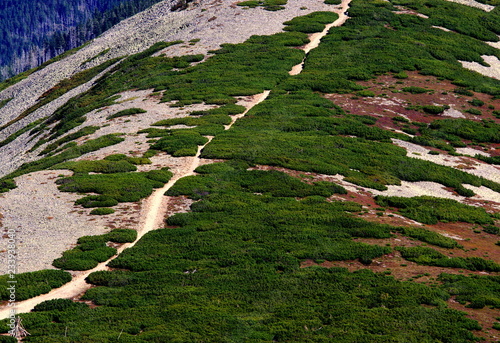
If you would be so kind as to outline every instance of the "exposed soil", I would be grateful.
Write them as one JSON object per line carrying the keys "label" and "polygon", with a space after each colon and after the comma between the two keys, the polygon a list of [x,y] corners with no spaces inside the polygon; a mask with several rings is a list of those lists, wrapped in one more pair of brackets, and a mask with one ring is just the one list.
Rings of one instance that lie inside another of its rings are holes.
{"label": "exposed soil", "polygon": [[[407,72],[408,79],[398,79],[390,75],[382,75],[373,80],[357,82],[376,94],[376,97],[362,97],[351,94],[331,94],[326,96],[350,114],[369,115],[378,118],[376,126],[384,129],[401,130],[402,124],[393,122],[392,118],[399,116],[406,118],[413,122],[429,123],[435,120],[451,116],[448,111],[440,115],[433,115],[407,108],[411,106],[434,105],[447,106],[461,113],[454,115],[473,120],[493,119],[496,123],[500,121],[492,114],[493,109],[487,107],[491,105],[496,109],[500,109],[500,99],[492,99],[490,95],[474,92],[473,96],[460,95],[453,92],[458,87],[445,80],[440,80],[433,76],[422,75],[417,72]],[[484,101],[484,105],[479,108],[484,115],[479,116],[467,113],[464,111],[474,106],[466,102],[475,98]],[[429,93],[417,94],[403,92],[402,88],[411,86],[429,89]],[[451,111],[452,115],[457,112]]]}

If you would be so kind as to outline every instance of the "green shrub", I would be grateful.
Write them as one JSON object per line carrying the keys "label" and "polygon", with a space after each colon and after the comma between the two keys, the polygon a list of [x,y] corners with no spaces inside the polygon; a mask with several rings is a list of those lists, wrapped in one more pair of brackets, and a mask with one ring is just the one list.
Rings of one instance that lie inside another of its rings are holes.
{"label": "green shrub", "polygon": [[146,157],[131,157],[127,156],[124,154],[114,154],[108,156],[104,158],[104,160],[109,161],[117,162],[118,161],[125,161],[131,164],[138,165],[149,164],[153,163]]}
{"label": "green shrub", "polygon": [[423,111],[429,114],[436,115],[443,113],[445,111],[445,107],[441,106],[431,105],[426,105],[422,106]]}
{"label": "green shrub", "polygon": [[307,33],[321,32],[326,24],[334,22],[338,17],[337,13],[329,12],[314,12],[307,15],[293,18],[292,20],[284,22],[285,27],[284,30],[287,31],[293,31]]}
{"label": "green shrub", "polygon": [[92,196],[87,196],[79,199],[74,203],[77,205],[81,205],[86,208],[99,207],[110,207],[114,206],[118,204],[117,200],[108,196],[102,195],[90,195]]}
{"label": "green shrub", "polygon": [[461,221],[470,223],[487,224],[493,224],[493,219],[483,208],[462,204],[454,200],[448,199],[437,198],[429,196],[422,196],[410,198],[398,197],[392,197],[376,196],[377,205],[395,207],[399,209],[401,213],[407,217],[426,224],[435,224],[439,221]]}
{"label": "green shrub", "polygon": [[90,213],[92,215],[106,215],[114,213],[115,211],[114,209],[105,207],[100,207],[102,208],[97,208],[92,210]]}
{"label": "green shrub", "polygon": [[245,1],[237,3],[238,6],[243,6],[252,8],[259,7],[259,6],[264,7],[265,10],[271,11],[275,11],[279,10],[284,9],[283,5],[287,4],[287,0],[248,0],[250,1]]}
{"label": "green shrub", "polygon": [[435,131],[444,138],[455,142],[461,138],[478,142],[482,142],[495,143],[500,142],[500,125],[493,122],[476,121],[459,118],[457,119],[442,119],[433,121],[429,127],[431,130]]}
{"label": "green shrub", "polygon": [[396,230],[406,236],[410,237],[415,238],[423,242],[446,248],[450,248],[461,247],[454,239],[449,238],[437,233],[423,228],[417,227],[397,227]]}
{"label": "green shrub", "polygon": [[490,234],[499,235],[500,233],[500,228],[492,225],[488,225],[483,227],[483,231]]}
{"label": "green shrub", "polygon": [[255,193],[269,194],[280,197],[286,196],[290,197],[304,197],[316,195],[327,197],[335,193],[346,194],[347,192],[343,187],[329,182],[317,182],[313,184],[307,184],[282,172],[272,171],[247,170],[240,166],[233,166],[227,163],[215,163],[197,168],[196,171],[202,174],[199,176],[191,176],[180,179],[166,194],[174,196],[183,194],[189,196],[194,199],[198,199],[219,189],[223,189],[227,192],[241,191],[245,190]]}
{"label": "green shrub", "polygon": [[76,310],[88,308],[88,305],[83,303],[75,302],[69,299],[52,299],[54,300],[49,300],[42,302],[35,306],[33,310],[34,312],[47,311],[63,311],[68,309],[72,309]]}
{"label": "green shrub", "polygon": [[118,112],[107,117],[105,118],[108,120],[109,120],[120,117],[133,115],[136,114],[146,113],[147,111],[140,108],[129,108],[131,109],[126,109]]}
{"label": "green shrub", "polygon": [[408,92],[414,94],[420,94],[429,92],[429,90],[424,88],[414,86],[410,86],[408,87],[403,87],[402,90],[404,92]]}
{"label": "green shrub", "polygon": [[67,270],[88,270],[96,267],[98,263],[106,261],[111,257],[116,254],[116,249],[105,245],[108,238],[107,234],[101,236],[86,236],[79,239],[77,247],[66,251],[62,255],[62,257],[55,259],[52,263],[54,267]]}
{"label": "green shrub", "polygon": [[407,79],[408,77],[407,73],[406,73],[403,71],[400,72],[395,74],[394,73],[394,78],[401,79]]}
{"label": "green shrub", "polygon": [[46,146],[45,149],[40,152],[39,155],[45,155],[53,151],[58,148],[62,145],[69,142],[73,141],[81,137],[87,136],[96,132],[101,127],[93,126],[87,126],[72,134],[67,135],[64,137],[58,140],[57,141]]}
{"label": "green shrub", "polygon": [[68,169],[74,171],[74,173],[82,174],[83,173],[87,174],[91,172],[94,173],[100,173],[107,174],[112,173],[127,172],[136,171],[137,169],[134,165],[124,160],[116,161],[100,160],[90,161],[86,160],[84,161],[72,162],[67,162],[55,165],[51,168],[56,169]]}
{"label": "green shrub", "polygon": [[467,102],[469,103],[473,106],[480,107],[484,105],[484,101],[482,101],[478,99],[473,99]]}
{"label": "green shrub", "polygon": [[498,276],[489,276],[477,275],[467,276],[442,273],[439,276],[438,280],[443,282],[443,288],[451,294],[455,296],[457,301],[461,303],[470,302],[466,307],[477,308],[482,308],[485,306],[489,306],[493,308],[500,308],[499,285],[499,280]]}
{"label": "green shrub", "polygon": [[[0,186],[4,184],[10,187],[12,186],[12,179],[18,176],[33,172],[50,168],[57,164],[80,156],[87,153],[98,150],[104,147],[120,143],[125,139],[119,137],[115,134],[111,134],[109,135],[105,135],[93,140],[88,141],[79,146],[73,147],[57,155],[43,158],[42,159],[24,164],[14,172],[7,175],[0,179]],[[0,187],[0,191],[3,188],[9,188],[7,187]]]}
{"label": "green shrub", "polygon": [[367,90],[362,90],[355,93],[359,96],[366,97],[375,97],[375,93],[373,91]]}
{"label": "green shrub", "polygon": [[482,112],[479,110],[474,108],[470,108],[470,109],[465,110],[465,112],[475,115],[482,115]]}
{"label": "green shrub", "polygon": [[153,149],[164,151],[175,156],[195,156],[199,145],[203,145],[209,140],[205,137],[204,137],[197,132],[190,130],[180,130],[171,132],[168,136],[163,137],[150,147]]}
{"label": "green shrub", "polygon": [[401,116],[395,116],[397,117],[393,117],[392,120],[396,122],[409,123],[411,122],[406,118]]}
{"label": "green shrub", "polygon": [[[171,178],[173,174],[166,168],[145,172],[117,173],[109,174],[80,174],[65,178],[60,179],[55,182],[59,185],[58,189],[65,192],[96,193],[105,196],[107,201],[111,198],[119,202],[135,202],[150,195],[154,188],[159,188]],[[85,198],[82,203],[86,202],[89,198]],[[105,212],[110,210],[103,210]]]}
{"label": "green shrub", "polygon": [[67,272],[59,270],[42,270],[40,271],[30,272],[15,274],[13,279],[8,275],[4,275],[0,276],[0,284],[4,285],[0,289],[0,300],[8,300],[10,295],[8,288],[11,284],[7,281],[15,281],[16,297],[16,301],[22,301],[37,296],[41,294],[48,293],[51,289],[60,287],[72,279],[71,274]]}
{"label": "green shrub", "polygon": [[105,235],[106,239],[107,239],[112,242],[119,243],[130,243],[135,241],[137,237],[137,231],[129,229],[114,229]]}
{"label": "green shrub", "polygon": [[469,257],[465,258],[459,257],[454,257],[450,258],[431,248],[423,247],[397,247],[396,250],[400,251],[403,258],[415,262],[419,264],[452,268],[460,268],[475,271],[486,271],[493,272],[500,271],[500,265],[492,261],[476,257]]}
{"label": "green shrub", "polygon": [[473,96],[475,94],[469,90],[465,88],[455,88],[453,92],[457,94],[469,96]]}

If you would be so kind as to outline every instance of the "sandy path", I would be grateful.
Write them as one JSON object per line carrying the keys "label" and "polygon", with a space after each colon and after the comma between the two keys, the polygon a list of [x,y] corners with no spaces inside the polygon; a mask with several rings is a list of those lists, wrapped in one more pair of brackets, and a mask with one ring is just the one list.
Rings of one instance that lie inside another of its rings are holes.
{"label": "sandy path", "polygon": [[[80,296],[92,286],[86,282],[85,278],[90,274],[97,271],[108,270],[107,264],[118,256],[126,249],[132,247],[147,233],[161,227],[164,217],[164,211],[168,203],[169,197],[164,196],[165,192],[173,186],[177,180],[183,177],[195,174],[194,170],[199,166],[201,159],[199,157],[203,148],[214,138],[209,136],[209,141],[204,145],[199,147],[196,156],[186,161],[185,165],[172,178],[172,179],[161,188],[154,191],[145,204],[146,214],[145,219],[138,231],[137,239],[133,242],[124,244],[117,249],[117,254],[93,269],[79,273],[68,283],[59,288],[55,289],[48,293],[24,301],[16,302],[16,313],[23,313],[31,311],[36,305],[44,301],[60,298],[72,298]],[[262,93],[255,95],[250,102],[246,104],[247,109],[241,115],[233,116],[231,124],[224,126],[226,130],[232,127],[236,120],[242,117],[253,107],[264,100],[271,92],[267,90]],[[8,318],[11,310],[7,307],[3,307],[0,311],[0,319]]]}
{"label": "sandy path", "polygon": [[[204,147],[214,138],[208,136],[208,142],[204,145],[199,147],[196,155],[182,167],[178,173],[174,175],[170,181],[161,188],[154,191],[145,204],[146,214],[143,224],[139,230],[137,238],[134,242],[124,244],[117,249],[117,254],[91,270],[79,273],[68,283],[59,288],[54,289],[50,292],[21,302],[17,302],[15,307],[16,313],[25,313],[30,311],[38,304],[44,301],[60,298],[72,298],[81,296],[87,290],[92,286],[86,282],[85,278],[90,274],[97,271],[108,270],[107,264],[118,256],[126,249],[132,247],[147,233],[153,230],[160,228],[164,218],[164,214],[169,197],[164,196],[165,192],[171,188],[180,178],[196,174],[194,171],[199,165],[201,160],[199,156]],[[325,36],[331,27],[342,25],[349,17],[344,14],[349,7],[350,0],[342,0],[341,7],[335,11],[340,16],[337,20],[330,24],[326,25],[322,32],[310,35],[310,42],[303,49],[306,54],[319,45],[321,38]],[[271,91],[267,90],[262,93],[253,96],[252,100],[245,105],[246,109],[243,113],[233,116],[230,124],[225,126],[225,130],[229,130],[236,121],[246,115],[247,112],[255,106],[266,99]],[[0,319],[8,318],[10,313],[10,308],[4,306],[0,311]],[[294,66],[290,72],[290,75],[296,75],[300,73],[305,59],[301,64]]]}
{"label": "sandy path", "polygon": [[[307,54],[313,49],[319,46],[321,40],[328,32],[332,27],[337,27],[343,25],[349,17],[345,14],[349,8],[349,4],[352,0],[342,0],[341,7],[333,12],[337,13],[340,17],[332,23],[326,25],[323,31],[311,34],[309,37],[310,42],[304,46],[303,51]],[[296,75],[300,74],[303,68],[304,63],[307,55],[301,63],[296,65],[290,70],[289,75]]]}

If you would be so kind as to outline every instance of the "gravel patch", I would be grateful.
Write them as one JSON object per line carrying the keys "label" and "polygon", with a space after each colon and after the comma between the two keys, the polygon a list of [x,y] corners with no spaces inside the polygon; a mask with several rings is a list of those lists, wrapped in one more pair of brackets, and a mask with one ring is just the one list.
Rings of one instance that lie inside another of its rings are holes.
{"label": "gravel patch", "polygon": [[492,206],[498,209],[500,209],[500,193],[493,191],[492,190],[488,188],[483,186],[479,187],[471,186],[473,185],[464,184],[464,187],[474,191],[476,194],[472,199],[491,201],[498,203],[499,204],[489,204]]}
{"label": "gravel patch", "polygon": [[[0,212],[3,216],[1,229],[5,232],[10,229],[15,229],[17,237],[17,264],[18,272],[24,272],[52,268],[51,264],[54,259],[60,257],[62,252],[72,247],[80,236],[102,234],[108,232],[111,227],[132,228],[138,220],[140,204],[130,203],[123,203],[116,207],[117,213],[105,216],[92,216],[88,213],[92,210],[73,205],[74,201],[83,196],[73,193],[60,192],[55,183],[59,175],[70,176],[72,172],[65,170],[53,170],[36,172],[16,178],[18,188],[0,196]],[[0,245],[0,274],[6,273],[7,267],[6,240],[1,240]]]}
{"label": "gravel patch", "polygon": [[446,109],[441,115],[443,116],[457,118],[466,118],[466,117],[462,112],[458,110],[453,108],[451,104],[450,103],[450,108]]}
{"label": "gravel patch", "polygon": [[428,154],[429,150],[421,146],[408,142],[403,141],[401,140],[393,139],[393,142],[397,145],[406,149],[408,157],[416,158],[429,161],[438,164],[455,168],[474,175],[488,179],[495,182],[500,183],[500,169],[499,167],[482,162],[469,157],[444,155],[445,154],[433,155]]}
{"label": "gravel patch", "polygon": [[466,155],[473,157],[478,154],[480,155],[487,156],[487,157],[491,156],[490,154],[482,150],[475,149],[465,147],[467,148],[456,148],[456,151],[461,154]]}
{"label": "gravel patch", "polygon": [[492,10],[496,7],[494,6],[493,6],[485,4],[472,0],[448,0],[448,1],[460,4],[465,5],[483,10],[487,12],[493,11]]}
{"label": "gravel patch", "polygon": [[477,72],[483,75],[500,80],[500,60],[496,56],[492,56],[482,55],[483,60],[491,66],[487,67],[475,62],[459,61],[462,65],[462,66],[466,68]]}
{"label": "gravel patch", "polygon": [[500,35],[497,37],[499,37],[499,41],[495,42],[485,42],[491,46],[496,47],[494,48],[500,49]]}
{"label": "gravel patch", "polygon": [[388,185],[388,190],[384,191],[380,191],[376,190],[372,191],[374,195],[392,196],[403,197],[414,197],[426,195],[441,198],[451,199],[462,202],[467,198],[455,194],[446,189],[443,185],[435,182],[422,181],[418,182],[413,182],[401,181],[401,186],[393,185]]}

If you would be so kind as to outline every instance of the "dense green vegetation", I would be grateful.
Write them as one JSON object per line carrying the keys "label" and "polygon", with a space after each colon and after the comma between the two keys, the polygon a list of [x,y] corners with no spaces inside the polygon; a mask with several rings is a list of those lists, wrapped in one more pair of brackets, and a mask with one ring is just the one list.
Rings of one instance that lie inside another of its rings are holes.
{"label": "dense green vegetation", "polygon": [[195,170],[203,176],[189,176],[181,179],[167,193],[167,195],[188,195],[193,199],[199,199],[208,194],[223,192],[229,194],[239,191],[245,190],[266,195],[270,195],[276,197],[304,197],[316,195],[327,197],[335,193],[346,194],[347,192],[344,188],[333,183],[323,182],[317,182],[311,185],[303,182],[282,172],[272,171],[246,170],[244,162],[240,164],[222,163],[215,163],[208,165],[204,165]]}
{"label": "dense green vegetation", "polygon": [[96,267],[98,263],[106,261],[112,256],[116,254],[116,249],[111,247],[107,246],[107,242],[123,243],[136,241],[137,233],[135,230],[125,229],[115,229],[106,234],[94,236],[84,236],[78,239],[76,247],[63,253],[62,257],[58,258],[53,261],[53,266],[57,268],[68,270],[88,270]]}
{"label": "dense green vegetation", "polygon": [[239,6],[250,7],[248,8],[253,8],[261,6],[266,10],[271,11],[275,11],[280,10],[286,8],[282,5],[286,5],[287,1],[288,0],[249,0],[237,3]]}
{"label": "dense green vegetation", "polygon": [[96,208],[90,211],[90,215],[106,215],[110,214],[115,213],[115,210],[113,208],[103,207],[98,207],[100,208]]}
{"label": "dense green vegetation", "polygon": [[452,310],[441,307],[423,308],[420,303],[439,305],[449,296],[444,292],[415,283],[395,281],[392,277],[374,274],[366,270],[350,273],[343,269],[307,268],[277,273],[275,267],[259,264],[246,268],[228,267],[211,275],[217,269],[209,268],[185,275],[180,267],[168,274],[156,270],[134,273],[123,271],[93,273],[88,279],[100,286],[87,293],[86,297],[102,305],[92,310],[83,304],[71,304],[64,300],[53,300],[39,305],[36,312],[24,315],[24,324],[31,333],[30,342],[40,342],[60,339],[66,334],[67,340],[113,342],[119,334],[123,342],[146,342],[166,340],[174,342],[203,340],[207,342],[339,342],[386,342],[392,340],[411,342],[427,342],[440,341],[450,343],[474,342],[474,337],[467,330],[479,328],[475,322]]}
{"label": "dense green vegetation", "polygon": [[199,145],[203,145],[208,142],[208,139],[197,132],[189,130],[179,130],[177,131],[173,131],[170,135],[163,137],[150,147],[153,149],[158,150],[165,151],[172,155],[176,157],[183,156],[195,156],[197,152]]}
{"label": "dense green vegetation", "polygon": [[[206,141],[207,132],[216,132],[216,138],[203,150],[203,156],[230,160],[197,168],[199,175],[182,178],[168,191],[168,195],[185,195],[195,200],[189,213],[179,213],[167,219],[168,228],[152,231],[110,263],[115,270],[92,273],[87,280],[94,285],[83,297],[99,306],[93,309],[59,300],[41,304],[36,312],[24,316],[33,343],[65,340],[79,342],[155,342],[381,342],[441,342],[456,343],[477,341],[470,331],[480,329],[477,323],[446,307],[445,301],[458,290],[398,281],[389,275],[363,270],[351,273],[341,268],[303,267],[305,262],[356,260],[369,266],[373,259],[393,252],[390,246],[365,243],[354,238],[388,239],[395,232],[445,248],[459,247],[455,241],[421,228],[398,228],[366,221],[357,216],[363,207],[353,202],[332,200],[333,193],[347,193],[342,187],[330,182],[306,182],[282,172],[251,169],[259,163],[303,171],[344,175],[346,181],[377,189],[406,181],[436,181],[464,195],[472,195],[461,184],[483,185],[500,191],[500,185],[457,170],[406,157],[406,150],[393,145],[389,139],[405,137],[376,127],[376,118],[348,114],[313,91],[361,91],[365,88],[353,82],[391,71],[403,79],[405,70],[419,70],[424,73],[444,68],[461,87],[480,88],[493,94],[498,83],[465,71],[455,63],[457,59],[493,51],[473,39],[433,29],[420,17],[394,14],[390,3],[355,0],[347,27],[332,29],[330,35],[306,59],[304,75],[289,77],[288,70],[303,59],[303,53],[289,47],[303,44],[307,37],[289,25],[290,32],[264,37],[253,37],[243,44],[225,45],[205,62],[189,68],[191,58],[175,60],[144,54],[122,64],[101,80],[101,84],[72,103],[81,104],[78,116],[69,106],[56,117],[69,123],[98,102],[103,103],[124,87],[163,90],[163,99],[176,107],[198,102],[222,105],[225,112],[235,103],[234,95],[248,95],[272,89],[271,97],[251,110],[227,132],[220,129],[232,113],[210,110],[195,117],[163,121],[155,124],[166,127],[181,124],[197,127],[188,130],[148,128],[148,136],[161,138],[151,148],[179,155],[196,149]],[[136,194],[144,195],[152,173],[166,181],[166,170],[146,173],[128,172],[89,175],[85,173],[116,166],[131,168],[132,162],[115,155],[100,163],[66,164],[79,173],[59,181],[61,190],[98,193],[78,200],[83,206],[104,208]],[[500,265],[480,258],[451,258],[428,247],[397,248],[405,258],[422,264],[474,270],[500,271]],[[412,200],[428,220],[469,220],[483,224],[493,224],[490,214],[439,200],[415,198],[398,202],[398,206]],[[440,46],[454,58],[440,60],[428,51]],[[102,248],[103,241],[79,242],[91,251]],[[446,213],[441,218],[430,207],[437,206]],[[471,42],[466,53],[459,45]],[[74,256],[86,253],[80,246]],[[171,70],[177,62],[183,70]],[[442,10],[444,5],[436,0],[436,7]],[[302,27],[302,18],[293,24]]]}
{"label": "dense green vegetation", "polygon": [[459,221],[464,222],[481,224],[485,225],[495,223],[490,214],[487,213],[484,208],[466,205],[451,199],[438,198],[429,196],[422,196],[410,198],[402,197],[394,197],[376,196],[377,205],[395,207],[400,210],[400,213],[407,217],[426,224],[436,224],[438,221],[443,222],[455,222]]}
{"label": "dense green vegetation", "polygon": [[[492,94],[500,94],[500,81],[486,77],[463,68],[457,60],[474,61],[485,64],[480,55],[492,55],[500,57],[499,51],[474,38],[467,36],[469,34],[483,40],[497,41],[499,16],[498,11],[488,12],[440,0],[422,1],[402,1],[389,2],[369,1],[353,1],[349,10],[350,19],[342,26],[333,30],[323,39],[319,47],[310,52],[301,74],[287,80],[283,85],[286,90],[309,89],[322,92],[348,92],[360,90],[353,81],[370,79],[378,75],[390,72],[397,73],[416,70],[425,75],[432,75],[451,80],[458,86]],[[404,5],[429,16],[430,20],[413,15],[396,14],[393,4]],[[462,33],[446,32],[432,27],[432,25],[441,26]],[[472,20],[457,20],[466,16]]]}
{"label": "dense green vegetation", "polygon": [[[15,289],[15,301],[22,301],[48,292],[53,288],[57,288],[72,280],[70,273],[59,270],[42,270],[40,271],[30,272],[15,274],[13,278],[10,278],[10,275],[4,275],[0,276],[0,283],[2,286],[0,289],[0,300],[8,300],[10,295],[9,287],[14,285]],[[8,281],[14,281],[14,284],[9,284]]]}
{"label": "dense green vegetation", "polygon": [[256,106],[233,126],[232,130],[220,134],[202,151],[202,157],[212,158],[241,159],[253,164],[276,165],[291,169],[330,174],[340,174],[347,176],[345,180],[366,187],[382,190],[386,189],[386,185],[400,184],[400,180],[411,181],[434,181],[453,188],[461,195],[470,196],[474,193],[463,187],[463,183],[481,185],[500,190],[500,185],[482,178],[454,169],[425,161],[407,157],[405,149],[394,146],[390,141],[391,137],[406,138],[400,135],[372,126],[374,122],[361,116],[343,115],[343,111],[327,100],[309,91],[302,91],[285,93],[277,91],[266,101]]}
{"label": "dense green vegetation", "polygon": [[73,176],[57,180],[59,190],[66,192],[91,193],[96,193],[105,196],[105,198],[99,198],[100,201],[112,201],[111,199],[121,202],[135,202],[150,195],[154,188],[161,188],[173,175],[166,167],[159,170],[154,170],[147,172],[116,172],[123,165],[129,165],[135,168],[136,167],[126,162],[112,162],[118,169],[111,169],[110,174],[87,174],[91,167],[94,167],[101,171],[106,169],[108,165],[113,165],[106,163],[102,164],[100,160],[97,164],[90,163],[84,166],[89,169],[82,169],[82,173],[76,174]]}
{"label": "dense green vegetation", "polygon": [[2,147],[8,144],[13,141],[18,137],[23,134],[31,130],[43,122],[46,118],[42,118],[42,119],[37,120],[27,125],[23,128],[17,131],[2,141],[0,143],[0,147]]}
{"label": "dense green vegetation", "polygon": [[16,187],[13,178],[22,175],[33,172],[47,169],[59,163],[76,158],[86,153],[98,150],[104,147],[116,144],[122,142],[124,139],[115,134],[108,134],[92,140],[90,140],[78,146],[73,146],[58,154],[53,156],[42,158],[38,160],[24,164],[14,172],[7,175],[0,179],[0,192],[5,192]]}
{"label": "dense green vegetation", "polygon": [[105,174],[123,172],[128,172],[138,170],[136,166],[124,160],[115,161],[103,160],[94,160],[90,161],[80,161],[76,162],[72,161],[62,163],[54,166],[53,169],[65,169],[72,170],[76,174],[80,174],[82,173],[87,174],[91,172],[96,173],[101,173]]}
{"label": "dense green vegetation", "polygon": [[460,138],[480,143],[500,143],[500,125],[492,121],[482,120],[484,121],[475,121],[458,118],[456,119],[442,119],[433,121],[426,130],[431,131],[435,134],[449,141],[459,141]]}
{"label": "dense green vegetation", "polygon": [[467,304],[467,307],[476,308],[482,308],[485,306],[489,306],[493,308],[500,308],[500,280],[499,276],[482,276],[476,275],[468,277],[462,275],[444,274],[439,275],[439,281],[443,282],[443,288],[452,295],[456,295],[456,300],[463,304]]}
{"label": "dense green vegetation", "polygon": [[477,257],[448,257],[441,253],[431,248],[419,246],[420,247],[397,247],[396,250],[400,251],[403,258],[415,262],[419,264],[452,268],[458,268],[476,271],[483,271],[496,272],[500,271],[500,265],[492,261]]}
{"label": "dense green vegetation", "polygon": [[[214,178],[222,177],[221,186],[199,195],[203,200],[192,205],[192,213],[175,214],[167,223],[181,227],[152,231],[110,263],[117,271],[92,273],[87,280],[97,286],[86,293],[84,298],[101,306],[93,309],[60,301],[41,304],[37,312],[25,315],[24,322],[34,342],[55,339],[66,332],[67,337],[75,341],[91,340],[110,343],[121,333],[120,340],[132,342],[203,340],[209,342],[267,342],[271,341],[290,342],[385,342],[392,340],[414,341],[471,342],[475,339],[468,330],[479,328],[476,323],[444,305],[449,296],[446,292],[417,283],[396,281],[390,276],[365,270],[352,273],[340,268],[299,268],[302,259],[329,260],[358,258],[365,263],[370,263],[370,259],[391,251],[389,247],[373,246],[352,241],[351,237],[389,237],[391,227],[359,220],[345,211],[359,211],[361,206],[346,202],[328,202],[320,195],[313,195],[296,201],[297,181],[283,173],[246,171],[240,163],[221,163],[200,167],[196,182],[175,185],[173,192],[193,195],[200,185],[210,185]],[[259,182],[272,190],[276,176],[285,180],[280,185],[287,197],[272,197],[272,193],[254,194]],[[316,186],[303,184],[321,195],[325,191]],[[433,305],[426,309],[419,304]],[[419,326],[409,325],[418,321]]]}
{"label": "dense green vegetation", "polygon": [[289,21],[283,23],[288,26],[283,29],[286,31],[294,31],[308,33],[321,32],[326,24],[332,23],[338,18],[338,14],[331,12],[314,12],[304,16],[296,17]]}
{"label": "dense green vegetation", "polygon": [[446,237],[433,231],[428,230],[420,227],[398,227],[396,230],[406,236],[417,239],[420,241],[446,248],[450,248],[461,247],[454,239]]}
{"label": "dense green vegetation", "polygon": [[110,207],[114,206],[118,204],[117,200],[109,196],[103,195],[89,195],[91,196],[86,196],[77,200],[75,203],[77,205],[81,205],[85,208],[102,207]]}
{"label": "dense green vegetation", "polygon": [[[199,102],[222,105],[237,102],[232,96],[241,95],[252,95],[275,87],[277,83],[287,78],[289,70],[295,65],[301,62],[304,54],[301,50],[290,48],[294,46],[299,46],[308,42],[306,34],[298,32],[286,32],[268,36],[253,36],[243,43],[239,44],[223,44],[221,49],[214,51],[215,55],[202,64],[197,65],[171,77],[162,79],[157,77],[150,80],[145,79],[137,85],[142,88],[154,87],[158,90],[164,90],[163,101],[177,100],[182,104],[187,104]],[[240,61],[245,61],[244,65]]]}
{"label": "dense green vegetation", "polygon": [[[500,17],[500,12],[496,10],[486,13],[482,10],[466,6],[455,4],[451,4],[438,0],[425,1],[423,0],[412,1],[404,0],[396,0],[391,2],[396,5],[402,5],[415,10],[430,17],[430,25],[442,26],[456,32],[476,38],[483,41],[499,41],[498,35],[500,30],[497,24]],[[461,17],[466,17],[468,20],[456,20]]]}
{"label": "dense green vegetation", "polygon": [[[449,296],[446,292],[416,283],[395,281],[392,277],[365,270],[353,273],[341,268],[299,268],[301,259],[351,259],[357,257],[368,263],[371,258],[389,252],[390,248],[353,242],[349,237],[388,237],[390,227],[363,221],[345,213],[345,209],[360,210],[358,205],[339,202],[328,203],[321,196],[311,196],[297,202],[293,197],[284,198],[253,194],[255,190],[244,188],[247,177],[235,177],[237,173],[252,173],[226,163],[201,167],[197,184],[210,184],[210,178],[225,175],[237,185],[227,194],[227,183],[207,194],[202,194],[203,200],[194,204],[192,213],[178,214],[168,219],[170,224],[182,227],[153,231],[111,263],[117,271],[92,273],[87,280],[98,286],[87,292],[84,298],[101,306],[94,309],[62,302],[41,304],[37,313],[25,315],[24,323],[32,335],[29,339],[35,342],[51,337],[55,340],[66,332],[72,341],[95,340],[111,343],[119,333],[124,341],[141,342],[160,340],[181,341],[202,339],[208,342],[268,342],[272,340],[282,342],[384,342],[395,339],[418,342],[440,340],[444,342],[471,342],[475,340],[468,330],[479,328],[477,324],[455,311],[444,308],[443,303]],[[260,180],[270,182],[276,176],[274,172],[261,172]],[[289,195],[294,196],[295,182],[281,184]],[[198,189],[196,184],[176,186],[176,193],[183,189]],[[420,304],[435,305],[425,309]],[[418,327],[408,324],[419,321]]]}

